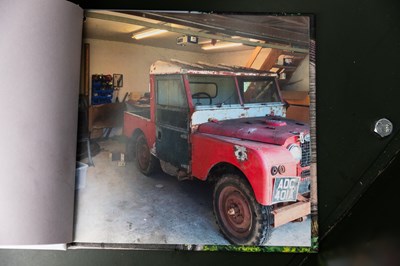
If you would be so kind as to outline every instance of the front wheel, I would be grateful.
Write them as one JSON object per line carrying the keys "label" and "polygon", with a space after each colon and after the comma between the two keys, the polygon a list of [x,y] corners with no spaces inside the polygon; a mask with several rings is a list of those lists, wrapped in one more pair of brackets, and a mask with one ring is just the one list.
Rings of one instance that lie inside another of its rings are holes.
{"label": "front wheel", "polygon": [[214,212],[216,219],[221,231],[224,235],[232,244],[241,245],[260,245],[267,241],[270,237],[272,229],[271,225],[272,221],[271,207],[262,205],[256,202],[253,191],[248,183],[244,179],[237,175],[231,174],[226,174],[216,184],[214,189],[213,202]]}
{"label": "front wheel", "polygon": [[157,158],[151,154],[145,136],[141,134],[142,135],[139,135],[136,141],[136,164],[139,170],[144,174],[148,176],[155,172],[158,168],[159,166],[159,162]]}

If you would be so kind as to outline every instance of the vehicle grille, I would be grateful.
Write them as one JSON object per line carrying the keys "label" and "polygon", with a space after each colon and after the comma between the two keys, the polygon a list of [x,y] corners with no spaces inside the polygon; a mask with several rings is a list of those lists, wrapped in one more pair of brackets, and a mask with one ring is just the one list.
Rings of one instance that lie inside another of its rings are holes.
{"label": "vehicle grille", "polygon": [[311,182],[310,177],[306,177],[308,178],[304,178],[304,180],[300,181],[299,189],[298,193],[303,194],[309,192],[310,192],[310,186]]}
{"label": "vehicle grille", "polygon": [[298,193],[303,194],[309,192],[310,192],[310,177],[306,178],[303,178],[305,179],[301,181],[299,186]]}
{"label": "vehicle grille", "polygon": [[300,163],[301,167],[309,166],[311,162],[311,148],[310,141],[304,141],[304,142],[300,144],[302,152],[302,157]]}

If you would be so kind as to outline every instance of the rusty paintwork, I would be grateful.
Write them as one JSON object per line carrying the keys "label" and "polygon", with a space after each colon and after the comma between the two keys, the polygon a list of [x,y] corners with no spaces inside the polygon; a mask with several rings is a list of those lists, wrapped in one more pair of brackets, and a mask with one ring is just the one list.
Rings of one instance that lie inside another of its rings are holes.
{"label": "rusty paintwork", "polygon": [[265,117],[256,117],[215,121],[204,123],[198,127],[198,132],[241,139],[279,145],[283,145],[289,138],[296,136],[303,136],[309,133],[308,130],[308,126],[302,123],[280,117],[272,117],[269,116]]}
{"label": "rusty paintwork", "polygon": [[250,104],[245,106],[237,105],[217,107],[209,107],[197,106],[193,112],[191,118],[191,125],[194,126],[202,124],[213,120],[218,121],[233,119],[242,118],[256,117],[270,115],[282,117],[285,117],[286,113],[286,109],[282,103],[274,103],[266,105],[254,104]]}
{"label": "rusty paintwork", "polygon": [[244,76],[262,76],[277,77],[277,74],[273,72],[257,70],[255,69],[237,66],[217,65],[206,64],[201,62],[195,63],[196,64],[172,59],[174,60],[166,61],[159,60],[152,64],[150,68],[150,74],[153,75],[180,74],[196,74],[203,75]]}
{"label": "rusty paintwork", "polygon": [[237,159],[237,160],[242,161],[244,161],[248,160],[247,152],[247,148],[243,146],[239,145],[234,145],[234,153]]}

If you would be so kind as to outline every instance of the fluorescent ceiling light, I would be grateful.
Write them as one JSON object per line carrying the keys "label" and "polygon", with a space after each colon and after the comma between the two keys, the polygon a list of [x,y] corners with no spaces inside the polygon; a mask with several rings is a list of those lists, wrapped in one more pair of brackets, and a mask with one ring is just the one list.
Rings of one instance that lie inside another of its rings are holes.
{"label": "fluorescent ceiling light", "polygon": [[154,36],[162,33],[167,32],[167,30],[157,29],[150,29],[152,30],[148,30],[137,33],[134,33],[132,36],[133,39],[137,39],[137,40],[152,36]]}
{"label": "fluorescent ceiling light", "polygon": [[204,50],[222,49],[223,48],[235,47],[243,45],[242,43],[223,42],[222,42],[218,42],[214,45],[210,43],[210,44],[203,45],[201,48]]}

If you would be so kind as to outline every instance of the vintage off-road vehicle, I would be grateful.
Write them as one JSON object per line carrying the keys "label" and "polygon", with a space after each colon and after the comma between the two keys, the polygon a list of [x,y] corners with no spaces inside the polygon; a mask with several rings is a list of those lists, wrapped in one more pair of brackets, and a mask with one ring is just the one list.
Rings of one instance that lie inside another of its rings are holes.
{"label": "vintage off-road vehicle", "polygon": [[144,175],[149,175],[160,165],[163,171],[180,179],[191,179],[210,180],[215,182],[213,201],[214,214],[221,231],[231,243],[241,245],[261,245],[270,237],[272,228],[282,225],[295,220],[300,221],[310,213],[310,164],[311,158],[309,125],[284,118],[287,109],[281,97],[276,74],[247,68],[220,65],[216,66],[203,63],[191,64],[175,60],[154,62],[150,70],[150,104],[124,113],[124,135],[128,137],[127,153],[134,155],[137,166]]}

